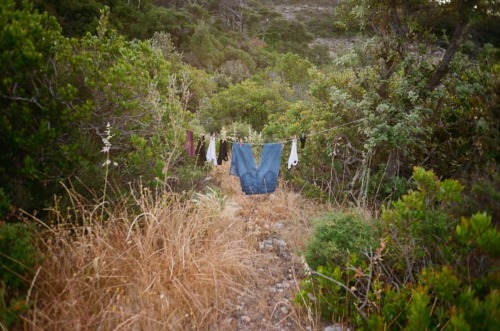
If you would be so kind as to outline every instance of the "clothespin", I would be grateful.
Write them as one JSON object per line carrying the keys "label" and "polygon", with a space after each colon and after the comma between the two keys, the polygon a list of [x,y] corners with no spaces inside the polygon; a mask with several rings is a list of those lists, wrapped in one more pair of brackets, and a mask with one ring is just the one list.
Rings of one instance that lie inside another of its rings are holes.
{"label": "clothespin", "polygon": [[241,147],[243,143],[242,138],[240,138],[239,141],[240,147]]}
{"label": "clothespin", "polygon": [[294,134],[293,139],[294,142],[296,142],[297,138],[296,139],[296,134]]}

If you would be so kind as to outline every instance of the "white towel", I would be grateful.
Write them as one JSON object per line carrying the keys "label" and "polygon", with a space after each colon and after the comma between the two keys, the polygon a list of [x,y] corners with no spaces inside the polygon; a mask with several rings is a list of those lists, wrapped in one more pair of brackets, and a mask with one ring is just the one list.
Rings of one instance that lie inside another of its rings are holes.
{"label": "white towel", "polygon": [[292,146],[288,162],[288,169],[290,169],[292,165],[293,166],[297,165],[298,161],[297,146],[297,140],[294,138],[292,142]]}
{"label": "white towel", "polygon": [[216,164],[217,166],[217,159],[215,146],[216,144],[216,140],[215,136],[211,136],[206,156],[206,160],[209,162],[213,162],[215,166]]}

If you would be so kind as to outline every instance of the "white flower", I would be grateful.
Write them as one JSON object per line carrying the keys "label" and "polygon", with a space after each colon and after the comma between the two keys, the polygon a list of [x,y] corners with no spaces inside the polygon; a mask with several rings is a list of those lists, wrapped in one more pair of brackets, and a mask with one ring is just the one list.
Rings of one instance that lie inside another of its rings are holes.
{"label": "white flower", "polygon": [[304,269],[306,275],[310,276],[312,272],[312,270],[308,264],[304,256],[301,256],[301,261],[303,265]]}

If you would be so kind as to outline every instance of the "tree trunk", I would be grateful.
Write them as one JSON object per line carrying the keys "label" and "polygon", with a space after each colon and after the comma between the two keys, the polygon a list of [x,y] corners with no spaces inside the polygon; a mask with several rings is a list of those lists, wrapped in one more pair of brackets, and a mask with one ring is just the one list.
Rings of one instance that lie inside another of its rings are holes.
{"label": "tree trunk", "polygon": [[459,43],[463,35],[467,28],[467,22],[459,22],[456,27],[452,38],[441,61],[432,76],[429,80],[427,84],[427,89],[430,91],[434,90],[440,83],[442,79],[447,73],[449,69],[449,66],[458,48]]}
{"label": "tree trunk", "polygon": [[443,57],[432,76],[427,83],[427,87],[428,91],[432,91],[440,84],[442,79],[448,72],[450,64],[457,50],[462,37],[467,29],[469,21],[470,12],[478,2],[477,0],[458,0],[458,9],[459,17],[458,22],[452,37]]}

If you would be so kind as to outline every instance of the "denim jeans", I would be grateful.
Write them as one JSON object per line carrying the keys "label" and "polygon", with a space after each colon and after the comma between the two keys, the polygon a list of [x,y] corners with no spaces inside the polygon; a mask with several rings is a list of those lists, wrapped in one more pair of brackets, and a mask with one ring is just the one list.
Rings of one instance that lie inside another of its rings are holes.
{"label": "denim jeans", "polygon": [[275,192],[278,178],[281,159],[282,147],[281,143],[264,144],[260,161],[258,167],[249,144],[243,144],[233,143],[230,174],[239,177],[243,192],[249,195],[254,194],[262,194]]}

